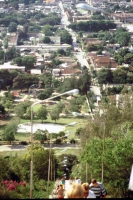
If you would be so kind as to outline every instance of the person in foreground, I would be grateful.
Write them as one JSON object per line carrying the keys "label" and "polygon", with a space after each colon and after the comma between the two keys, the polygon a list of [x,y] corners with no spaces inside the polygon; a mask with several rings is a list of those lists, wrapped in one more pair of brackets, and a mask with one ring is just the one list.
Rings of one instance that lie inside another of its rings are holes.
{"label": "person in foreground", "polygon": [[82,185],[78,183],[71,183],[68,190],[66,190],[64,198],[84,198],[84,191]]}
{"label": "person in foreground", "polygon": [[89,183],[83,183],[82,185],[84,192],[84,198],[96,198],[96,197],[93,191],[90,190]]}
{"label": "person in foreground", "polygon": [[92,179],[91,181],[90,188],[94,193],[97,199],[98,198],[106,198],[106,192],[104,188],[99,184],[98,183],[96,179]]}
{"label": "person in foreground", "polygon": [[61,185],[60,183],[59,188],[56,193],[58,196],[58,198],[64,198],[64,191],[62,183]]}

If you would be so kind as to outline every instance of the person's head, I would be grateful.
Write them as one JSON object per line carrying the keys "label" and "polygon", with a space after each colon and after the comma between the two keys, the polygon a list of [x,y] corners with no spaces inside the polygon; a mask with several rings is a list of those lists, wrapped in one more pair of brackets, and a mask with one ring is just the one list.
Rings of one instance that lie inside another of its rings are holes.
{"label": "person's head", "polygon": [[78,180],[78,177],[75,177],[75,180]]}
{"label": "person's head", "polygon": [[97,180],[96,179],[92,179],[91,182],[93,184],[97,183]]}
{"label": "person's head", "polygon": [[82,185],[77,183],[74,183],[70,184],[68,191],[67,189],[66,192],[65,196],[68,198],[84,198],[84,191],[82,186],[80,186]]}
{"label": "person's head", "polygon": [[59,186],[59,189],[63,189],[63,185],[61,183]]}
{"label": "person's head", "polygon": [[88,191],[90,188],[88,183],[83,183],[82,186],[84,190],[84,192]]}

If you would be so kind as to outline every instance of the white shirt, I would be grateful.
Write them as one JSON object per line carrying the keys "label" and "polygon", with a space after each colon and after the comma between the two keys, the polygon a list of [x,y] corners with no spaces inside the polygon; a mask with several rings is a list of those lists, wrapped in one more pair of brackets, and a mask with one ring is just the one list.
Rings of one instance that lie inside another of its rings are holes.
{"label": "white shirt", "polygon": [[81,183],[81,179],[77,179],[75,182],[77,183]]}
{"label": "white shirt", "polygon": [[96,198],[96,197],[93,191],[89,190],[89,194],[87,198]]}

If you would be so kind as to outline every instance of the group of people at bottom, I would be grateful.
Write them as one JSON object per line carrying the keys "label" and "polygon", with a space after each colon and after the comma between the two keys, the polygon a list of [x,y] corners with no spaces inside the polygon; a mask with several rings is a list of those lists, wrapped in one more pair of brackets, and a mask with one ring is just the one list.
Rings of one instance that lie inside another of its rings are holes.
{"label": "group of people at bottom", "polygon": [[76,181],[70,181],[72,180],[70,177],[69,181],[69,185],[70,184],[68,189],[65,189],[64,184],[61,184],[57,186],[56,193],[58,196],[58,198],[106,198],[107,193],[105,188],[104,187],[102,183],[99,182],[98,183],[96,179],[92,179],[91,182],[91,184],[87,183],[82,183],[80,178],[79,180],[77,176],[75,180]]}

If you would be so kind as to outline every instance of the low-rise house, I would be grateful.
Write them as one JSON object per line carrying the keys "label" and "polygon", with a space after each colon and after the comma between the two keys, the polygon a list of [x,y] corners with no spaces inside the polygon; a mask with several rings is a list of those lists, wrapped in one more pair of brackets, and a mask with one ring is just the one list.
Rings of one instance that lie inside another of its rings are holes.
{"label": "low-rise house", "polygon": [[118,65],[114,59],[107,55],[108,56],[100,55],[93,55],[95,56],[91,56],[89,60],[91,65],[93,66],[95,70],[100,70],[102,67],[109,68],[112,70],[115,70],[116,69]]}
{"label": "low-rise house", "polygon": [[107,49],[112,50],[118,50],[120,48],[120,44],[107,44],[106,47]]}
{"label": "low-rise house", "polygon": [[19,11],[23,11],[25,8],[25,4],[18,4],[19,8]]}
{"label": "low-rise house", "polygon": [[96,38],[88,38],[86,39],[87,45],[87,46],[90,45],[94,44],[95,45],[100,45],[102,42],[103,41]]}
{"label": "low-rise house", "polygon": [[113,20],[118,20],[123,23],[130,23],[128,22],[132,23],[133,21],[133,13],[130,13],[121,12],[117,13],[114,13],[112,14]]}
{"label": "low-rise house", "polygon": [[59,45],[61,44],[61,40],[60,36],[51,36],[49,37],[52,42],[56,44],[60,44]]}
{"label": "low-rise house", "polygon": [[73,76],[77,76],[81,74],[82,73],[81,70],[75,69],[65,68],[63,69],[53,69],[52,74],[53,72],[53,76],[58,77],[63,76],[65,78],[69,78]]}
{"label": "low-rise house", "polygon": [[8,13],[9,11],[9,9],[7,8],[0,8],[0,13]]}
{"label": "low-rise house", "polygon": [[0,65],[0,71],[1,69],[4,70],[9,70],[7,71],[15,70],[15,69],[19,70],[23,72],[25,72],[25,66],[22,66],[10,65],[10,62],[6,62],[8,63],[4,63],[3,65]]}
{"label": "low-rise house", "polygon": [[18,33],[9,33],[7,34],[8,38],[8,47],[12,47],[17,45],[18,43]]}
{"label": "low-rise house", "polygon": [[53,69],[52,72],[54,77],[59,77],[61,74],[61,70],[59,69]]}
{"label": "low-rise house", "polygon": [[69,78],[73,76],[77,76],[81,74],[83,72],[80,70],[74,69],[76,70],[72,69],[64,68],[66,69],[62,69],[60,70],[61,76],[64,76],[65,78]]}
{"label": "low-rise house", "polygon": [[109,29],[109,33],[112,35],[116,33],[117,29]]}
{"label": "low-rise house", "polygon": [[66,51],[66,49],[71,47],[71,45],[67,44],[60,44],[62,45],[54,44],[45,44],[41,43],[36,45],[29,44],[31,45],[26,44],[28,45],[19,45],[14,47],[17,49],[21,49],[26,48],[24,49],[30,48],[31,50],[38,51],[39,50],[41,52],[45,53],[46,52],[57,51],[59,49],[64,49],[62,50]]}
{"label": "low-rise house", "polygon": [[31,69],[30,72],[32,74],[36,74],[37,75],[42,73],[41,69]]}
{"label": "low-rise house", "polygon": [[73,22],[84,21],[88,21],[90,19],[91,15],[86,15],[82,16],[72,16],[73,20]]}
{"label": "low-rise house", "polygon": [[[60,36],[46,36],[50,38],[51,42],[54,42],[52,43],[56,44],[60,45],[61,44],[61,40]],[[45,37],[45,34],[41,33],[38,34],[38,39],[41,44],[43,38]]]}

